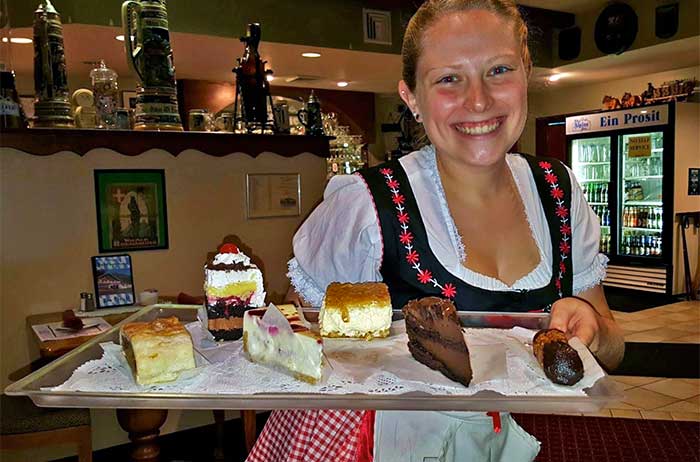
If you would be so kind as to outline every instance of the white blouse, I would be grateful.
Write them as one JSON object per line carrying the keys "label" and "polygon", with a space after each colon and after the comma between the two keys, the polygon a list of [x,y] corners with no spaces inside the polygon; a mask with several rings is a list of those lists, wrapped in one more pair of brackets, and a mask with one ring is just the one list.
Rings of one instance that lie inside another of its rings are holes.
{"label": "white blouse", "polygon": [[[311,214],[296,233],[293,240],[294,257],[288,263],[288,275],[298,294],[314,306],[320,306],[327,286],[331,282],[357,282],[382,281],[380,271],[383,247],[380,225],[371,195],[363,179],[357,175],[333,176],[324,193],[324,200]],[[492,291],[514,291],[538,289],[547,285],[552,277],[552,248],[549,229],[532,172],[526,160],[519,155],[509,154],[506,159],[523,202],[531,233],[539,250],[540,262],[532,271],[509,286],[498,279],[475,272],[463,266],[465,250],[448,207],[437,167],[434,147],[427,146],[400,159],[400,163],[406,172],[425,226],[431,250],[445,269],[461,280],[473,286]],[[599,252],[600,228],[598,218],[587,203],[573,173],[568,169],[572,187],[572,203],[571,208],[573,244],[572,256],[573,276],[573,293],[577,294],[600,283],[605,276],[607,257]]]}

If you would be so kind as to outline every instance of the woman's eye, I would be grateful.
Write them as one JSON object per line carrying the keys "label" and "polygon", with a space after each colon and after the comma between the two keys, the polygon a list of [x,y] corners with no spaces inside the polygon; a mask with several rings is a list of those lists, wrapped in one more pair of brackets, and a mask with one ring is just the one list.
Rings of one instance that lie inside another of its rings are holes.
{"label": "woman's eye", "polygon": [[499,75],[504,74],[512,70],[513,69],[507,66],[503,65],[501,66],[497,66],[493,68],[490,72],[491,75]]}
{"label": "woman's eye", "polygon": [[457,81],[457,77],[453,75],[450,75],[442,77],[438,80],[438,83],[452,83]]}

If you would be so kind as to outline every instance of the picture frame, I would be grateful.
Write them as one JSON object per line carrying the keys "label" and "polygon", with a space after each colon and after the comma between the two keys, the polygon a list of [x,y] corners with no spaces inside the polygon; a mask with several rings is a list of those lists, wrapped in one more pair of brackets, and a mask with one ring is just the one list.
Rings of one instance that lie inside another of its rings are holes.
{"label": "picture frame", "polygon": [[277,217],[292,217],[301,215],[301,182],[299,173],[256,173],[246,175],[246,203],[247,217],[251,219]]}
{"label": "picture frame", "polygon": [[94,170],[94,176],[98,239],[99,253],[165,249],[169,247],[166,197],[165,172],[161,169],[127,169],[125,170]]}
{"label": "picture frame", "polygon": [[113,255],[95,256],[91,257],[96,309],[135,305],[136,302],[133,280],[133,274],[130,254],[123,254],[121,255]]}
{"label": "picture frame", "polygon": [[121,92],[121,107],[132,110],[136,109],[137,92],[132,90],[125,90]]}

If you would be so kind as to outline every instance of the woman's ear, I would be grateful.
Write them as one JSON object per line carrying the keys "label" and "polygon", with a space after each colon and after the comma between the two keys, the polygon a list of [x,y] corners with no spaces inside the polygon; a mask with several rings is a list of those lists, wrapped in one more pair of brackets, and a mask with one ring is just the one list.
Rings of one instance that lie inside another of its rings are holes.
{"label": "woman's ear", "polygon": [[398,91],[401,98],[403,100],[410,110],[414,114],[418,112],[418,110],[415,97],[404,80],[400,80],[398,84]]}

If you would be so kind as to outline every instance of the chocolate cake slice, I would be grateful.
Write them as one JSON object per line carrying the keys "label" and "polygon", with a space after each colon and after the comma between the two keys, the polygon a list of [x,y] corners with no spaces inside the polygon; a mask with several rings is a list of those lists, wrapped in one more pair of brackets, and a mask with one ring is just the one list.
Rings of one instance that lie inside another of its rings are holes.
{"label": "chocolate cake slice", "polygon": [[412,300],[402,309],[405,318],[406,328],[409,340],[408,347],[413,357],[418,361],[433,369],[437,370],[452,380],[456,381],[468,386],[472,378],[472,373],[468,350],[464,339],[461,325],[457,315],[455,306],[450,301],[436,297],[427,297],[417,300]]}

